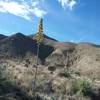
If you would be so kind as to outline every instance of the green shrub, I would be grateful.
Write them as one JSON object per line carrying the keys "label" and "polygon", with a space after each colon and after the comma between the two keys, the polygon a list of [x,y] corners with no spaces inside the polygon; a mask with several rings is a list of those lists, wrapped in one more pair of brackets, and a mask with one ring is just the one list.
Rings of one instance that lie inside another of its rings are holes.
{"label": "green shrub", "polygon": [[85,96],[89,96],[91,89],[91,85],[89,81],[86,80],[82,80],[78,79],[80,80],[75,80],[72,84],[72,89],[73,93],[77,94],[81,94]]}
{"label": "green shrub", "polygon": [[51,99],[52,100],[56,100],[56,97],[52,96]]}
{"label": "green shrub", "polygon": [[65,71],[64,69],[64,76],[69,78],[70,76],[71,78],[71,71],[66,69]]}
{"label": "green shrub", "polygon": [[72,73],[71,70],[67,69],[65,69],[57,75],[61,76],[59,77],[63,77],[70,78]]}
{"label": "green shrub", "polygon": [[91,84],[87,81],[83,81],[83,90],[82,91],[85,96],[88,96],[90,93],[92,89],[92,88]]}
{"label": "green shrub", "polygon": [[74,73],[79,76],[80,76],[80,72],[79,71],[75,71]]}

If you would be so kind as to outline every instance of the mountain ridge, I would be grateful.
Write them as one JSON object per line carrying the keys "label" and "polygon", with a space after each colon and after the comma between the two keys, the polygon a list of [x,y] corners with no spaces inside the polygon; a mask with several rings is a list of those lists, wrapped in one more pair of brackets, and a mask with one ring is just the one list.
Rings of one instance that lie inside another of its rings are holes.
{"label": "mountain ridge", "polygon": [[[37,45],[36,41],[28,36],[24,35],[21,33],[17,33],[15,34],[10,36],[6,38],[1,40],[0,43],[0,55],[3,55],[4,53],[4,57],[6,54],[6,56],[11,57],[17,58],[15,57],[20,57],[22,58],[26,56],[28,52],[31,56],[35,57],[33,56],[36,56],[37,46]],[[53,47],[50,46],[43,43],[41,43],[40,48],[40,52],[42,53],[39,53],[39,56],[41,60],[44,60],[47,55],[48,57],[48,55],[51,51],[52,53]]]}
{"label": "mountain ridge", "polygon": [[[34,54],[32,55],[36,55],[37,47],[37,45],[35,39],[35,35],[30,35],[32,36],[28,35],[28,36],[23,34],[19,32],[17,33],[16,33],[12,35],[7,37],[7,36],[0,35],[1,37],[3,36],[4,38],[0,40],[0,54],[2,54],[3,53],[8,55],[9,56],[15,56],[13,57],[19,56],[26,57],[24,56],[28,54],[26,53]],[[47,36],[48,35],[44,35],[44,39],[42,43],[41,44],[40,48],[40,52],[39,54],[41,59],[45,59],[47,57],[53,52],[57,49],[60,49],[62,51],[70,51],[70,52],[74,50],[75,49],[76,51],[78,47],[87,49],[85,48],[89,47],[88,48],[96,47],[94,48],[99,48],[100,46],[100,45],[98,45],[90,43],[85,42],[79,43],[75,44],[77,43],[67,42],[60,42],[55,39],[52,38]]]}

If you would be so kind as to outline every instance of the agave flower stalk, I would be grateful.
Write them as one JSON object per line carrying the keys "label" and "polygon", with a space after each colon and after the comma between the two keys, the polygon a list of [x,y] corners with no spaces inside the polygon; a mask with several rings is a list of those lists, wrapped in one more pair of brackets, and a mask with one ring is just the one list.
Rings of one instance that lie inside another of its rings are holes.
{"label": "agave flower stalk", "polygon": [[35,39],[37,43],[37,49],[36,62],[36,66],[34,80],[34,89],[33,87],[34,91],[34,95],[36,96],[36,83],[37,79],[38,67],[39,61],[38,63],[39,58],[40,44],[42,43],[43,39],[43,19],[41,17],[40,21],[38,31],[35,36]]}

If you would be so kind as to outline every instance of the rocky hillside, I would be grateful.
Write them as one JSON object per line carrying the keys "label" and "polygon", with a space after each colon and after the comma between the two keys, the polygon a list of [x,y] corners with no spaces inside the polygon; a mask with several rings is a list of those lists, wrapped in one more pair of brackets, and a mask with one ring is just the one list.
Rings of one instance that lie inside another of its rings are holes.
{"label": "rocky hillside", "polygon": [[[93,44],[89,43],[77,43],[79,44],[68,42],[60,42],[45,35],[44,34],[44,39],[40,46],[40,50],[39,55],[40,60],[39,61],[44,63],[38,65],[37,81],[36,85],[36,93],[38,94],[38,98],[35,100],[88,100],[100,100],[100,46],[98,45]],[[2,38],[0,41],[0,100],[34,100],[34,91],[32,91],[33,84],[35,71],[34,60],[35,56],[36,58],[37,45],[36,41],[34,39],[34,35],[30,36],[23,35],[22,33],[17,33],[11,36]]]}
{"label": "rocky hillside", "polygon": [[[63,66],[76,68],[82,72],[84,75],[84,72],[90,75],[94,73],[94,72],[99,73],[100,73],[99,66],[100,68],[100,45],[97,45],[89,43],[81,43],[77,44],[69,42],[60,42],[45,35],[44,34],[44,39],[40,46],[39,58],[45,65],[63,67]],[[20,58],[24,59],[26,57],[31,58],[31,57],[35,58],[37,49],[37,44],[34,38],[35,37],[34,35],[28,36],[26,36],[21,33],[17,33],[13,35],[8,37],[1,35],[2,39],[0,41],[0,57],[11,58]],[[94,68],[95,66],[95,70]],[[83,69],[84,67],[84,71]]]}

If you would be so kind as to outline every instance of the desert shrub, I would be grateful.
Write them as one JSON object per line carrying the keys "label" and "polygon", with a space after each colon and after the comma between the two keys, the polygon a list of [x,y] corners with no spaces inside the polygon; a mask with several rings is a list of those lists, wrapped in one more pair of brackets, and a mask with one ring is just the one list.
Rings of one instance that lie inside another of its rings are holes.
{"label": "desert shrub", "polygon": [[52,96],[51,99],[52,100],[57,100],[56,97]]}
{"label": "desert shrub", "polygon": [[30,65],[29,64],[31,63],[29,59],[26,59],[26,64]]}
{"label": "desert shrub", "polygon": [[64,70],[64,76],[67,77],[71,77],[71,72],[68,70]]}
{"label": "desert shrub", "polygon": [[52,85],[52,81],[43,79],[37,79],[36,86],[36,91],[40,93],[44,93],[48,94],[53,92]]}
{"label": "desert shrub", "polygon": [[80,80],[75,80],[72,84],[72,89],[73,93],[77,94],[75,93],[80,94],[81,94],[85,96],[89,96],[90,93],[92,88],[90,82],[84,79],[85,80],[82,80],[78,79]]}
{"label": "desert shrub", "polygon": [[3,95],[4,95],[9,92],[9,91],[12,87],[12,83],[4,77],[1,75],[1,72],[0,75],[0,96]]}
{"label": "desert shrub", "polygon": [[53,66],[49,66],[48,69],[50,72],[51,70],[51,75],[56,69],[57,68]]}
{"label": "desert shrub", "polygon": [[72,73],[70,69],[64,69],[63,71],[59,73],[59,76],[62,77],[70,78]]}
{"label": "desert shrub", "polygon": [[28,67],[28,64],[23,65],[26,67]]}
{"label": "desert shrub", "polygon": [[74,73],[79,76],[80,76],[80,72],[79,71],[75,71]]}
{"label": "desert shrub", "polygon": [[66,68],[63,70],[64,71],[58,74],[62,77],[70,78],[72,73],[71,69],[67,68]]}

